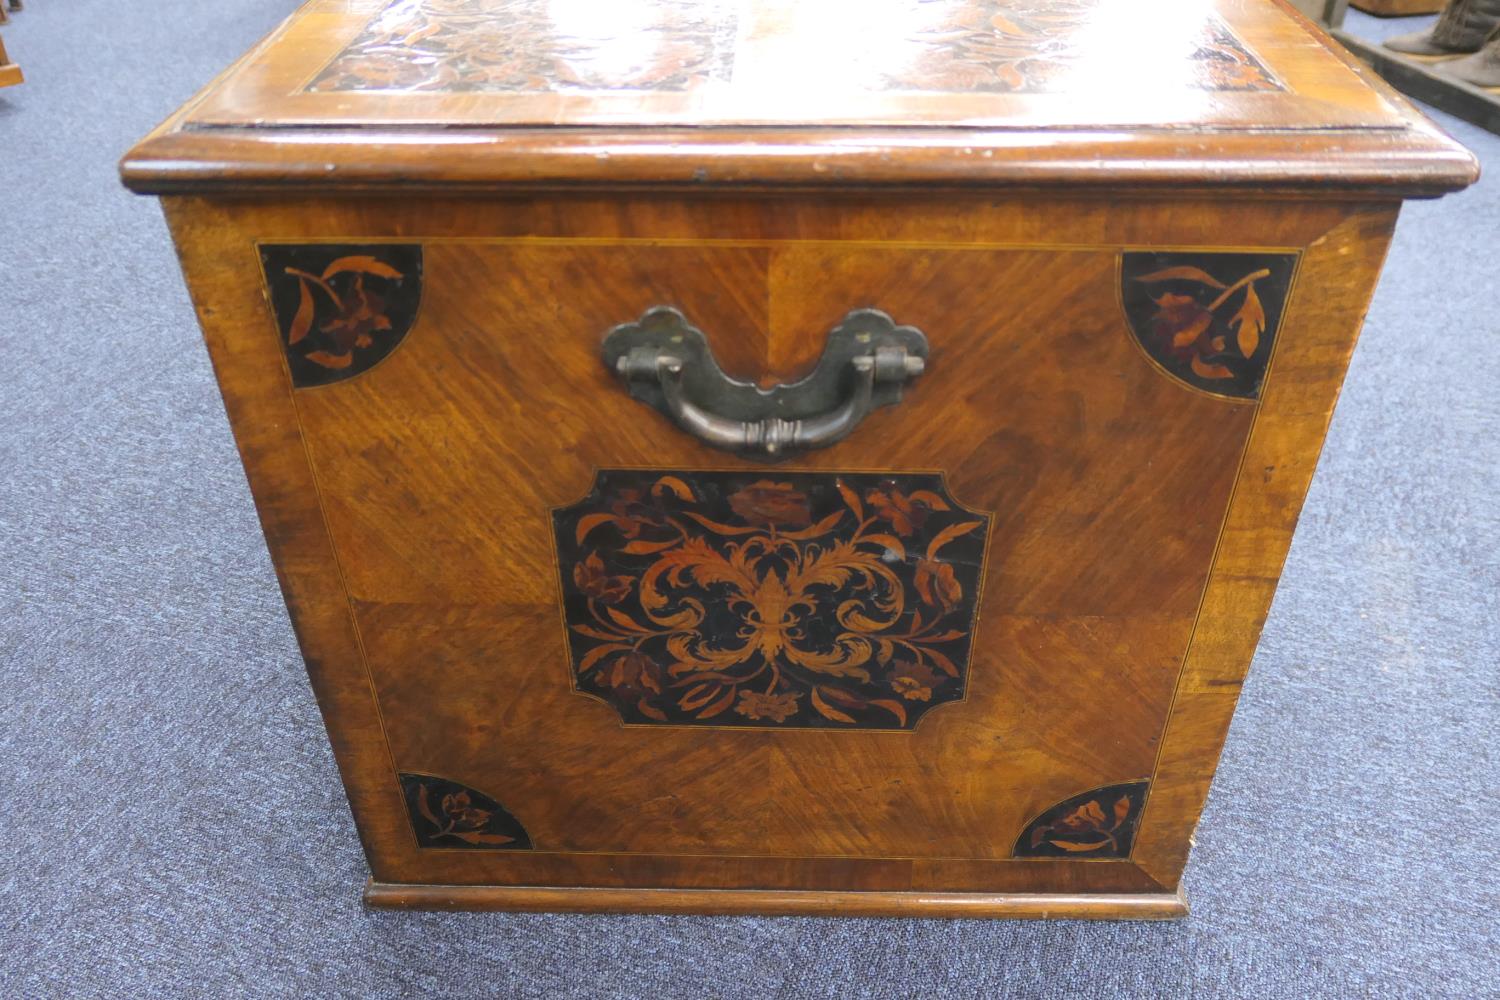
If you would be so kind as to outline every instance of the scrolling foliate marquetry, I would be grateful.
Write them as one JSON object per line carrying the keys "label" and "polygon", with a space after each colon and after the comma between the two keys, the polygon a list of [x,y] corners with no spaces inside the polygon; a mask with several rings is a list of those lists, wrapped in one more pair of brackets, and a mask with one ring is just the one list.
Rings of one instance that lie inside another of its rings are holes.
{"label": "scrolling foliate marquetry", "polygon": [[710,81],[724,82],[730,78],[737,27],[737,4],[720,0],[652,0],[651,4],[619,0],[605,4],[535,0],[397,0],[380,13],[306,88],[312,92],[371,91],[509,92],[564,91],[683,91]]}
{"label": "scrolling foliate marquetry", "polygon": [[1131,251],[1121,255],[1120,296],[1128,324],[1141,349],[1168,374],[1194,388],[1223,397],[1252,400],[1258,398],[1280,326],[1297,259],[1296,253]]}
{"label": "scrolling foliate marquetry", "polygon": [[[1073,89],[1080,74],[1097,73],[1109,54],[1097,45],[1098,32],[1108,28],[1108,18],[1127,17],[1115,25],[1122,32],[1155,15],[1103,0],[917,0],[901,7],[912,15],[901,23],[910,31],[906,58],[893,58],[884,51],[867,53],[864,60],[882,60],[881,89],[959,93],[1048,93]],[[1218,18],[1180,11],[1172,14],[1182,38],[1181,54],[1192,64],[1195,72],[1177,82],[1180,86],[1217,91],[1271,91],[1283,89],[1265,65]],[[1113,46],[1129,45],[1116,37]]]}
{"label": "scrolling foliate marquetry", "polygon": [[965,509],[947,493],[940,475],[921,473],[749,473],[682,471],[601,470],[584,500],[554,512],[554,529],[574,689],[610,703],[627,724],[840,729],[912,729],[927,711],[965,696],[990,515]]}
{"label": "scrolling foliate marquetry", "polygon": [[330,384],[358,376],[384,360],[403,340],[413,324],[420,303],[422,276],[422,248],[415,244],[298,244],[262,243],[259,249],[268,294],[294,387],[303,388]]}

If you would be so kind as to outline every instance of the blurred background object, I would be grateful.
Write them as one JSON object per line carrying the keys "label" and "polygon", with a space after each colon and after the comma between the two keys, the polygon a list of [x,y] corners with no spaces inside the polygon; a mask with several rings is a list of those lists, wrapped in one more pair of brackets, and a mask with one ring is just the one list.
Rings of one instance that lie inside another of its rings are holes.
{"label": "blurred background object", "polygon": [[1441,11],[1445,5],[1444,0],[1350,0],[1350,6],[1366,13],[1382,17],[1397,17],[1435,14]]}
{"label": "blurred background object", "polygon": [[[22,83],[24,79],[19,66],[11,62],[6,52],[3,39],[0,37],[0,88],[16,85]],[[0,0],[0,25],[9,22],[9,11],[18,11],[22,9],[22,0]]]}
{"label": "blurred background object", "polygon": [[[1322,19],[1335,38],[1395,87],[1417,99],[1500,135],[1500,0],[1451,0],[1437,17],[1371,17],[1356,10],[1346,18],[1343,10]],[[1419,0],[1392,0],[1378,6],[1396,8]],[[1361,0],[1360,7],[1375,6],[1373,0]],[[1298,6],[1305,9],[1310,0],[1298,0]]]}

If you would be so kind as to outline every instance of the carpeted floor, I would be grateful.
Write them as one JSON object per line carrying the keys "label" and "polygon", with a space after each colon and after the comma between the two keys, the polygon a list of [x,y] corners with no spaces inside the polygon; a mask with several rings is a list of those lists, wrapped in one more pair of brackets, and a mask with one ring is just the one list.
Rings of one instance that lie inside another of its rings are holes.
{"label": "carpeted floor", "polygon": [[1349,379],[1202,827],[1187,883],[1195,912],[1178,925],[407,914],[367,912],[358,901],[365,868],[165,229],[153,202],[128,195],[115,181],[117,156],[296,5],[294,0],[162,0],[149,4],[35,0],[4,33],[29,82],[0,96],[0,748],[0,996],[15,998],[257,996],[749,997],[1500,996],[1500,881],[1494,862],[1500,830],[1500,394],[1485,381],[1500,351],[1500,139],[1445,118],[1443,123],[1486,158],[1490,176],[1464,195],[1408,208]]}

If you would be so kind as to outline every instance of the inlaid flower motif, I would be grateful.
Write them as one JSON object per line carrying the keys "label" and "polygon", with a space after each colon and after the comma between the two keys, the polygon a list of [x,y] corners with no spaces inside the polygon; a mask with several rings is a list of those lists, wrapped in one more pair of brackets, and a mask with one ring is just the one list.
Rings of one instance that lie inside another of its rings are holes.
{"label": "inlaid flower motif", "polygon": [[473,805],[469,794],[463,791],[443,796],[440,803],[440,808],[444,818],[451,822],[454,830],[474,830],[482,828],[490,820],[492,813],[487,810],[478,808]]}
{"label": "inlaid flower motif", "polygon": [[941,683],[943,678],[924,665],[909,661],[898,660],[893,665],[891,679],[891,688],[897,694],[908,701],[931,701],[933,689]]}
{"label": "inlaid flower motif", "polygon": [[[1128,843],[1133,831],[1131,819],[1140,793],[1127,790],[1121,785],[1121,791],[1111,796],[1108,789],[1102,789],[1097,797],[1090,797],[1051,821],[1039,820],[1031,827],[1028,842],[1029,848],[1035,850],[1046,845],[1068,854],[1098,854],[1108,856],[1121,856],[1128,852]],[[1103,804],[1109,797],[1113,799],[1107,811]]]}
{"label": "inlaid flower motif", "polygon": [[[292,266],[284,267],[284,273],[297,279],[299,286],[298,305],[286,332],[287,347],[302,345],[302,358],[324,369],[347,370],[354,366],[359,353],[371,348],[379,348],[369,354],[375,356],[390,349],[391,336],[383,338],[387,343],[379,345],[377,335],[391,333],[393,326],[386,298],[366,286],[367,276],[394,283],[403,280],[402,272],[371,255],[353,254],[334,259],[318,274]],[[319,316],[328,316],[322,323],[317,322]]]}
{"label": "inlaid flower motif", "polygon": [[811,513],[808,498],[789,484],[761,480],[732,494],[728,499],[732,510],[747,522],[756,526],[804,528],[811,524]]}
{"label": "inlaid flower motif", "polygon": [[[1257,270],[1228,285],[1198,267],[1180,264],[1137,277],[1136,281],[1161,291],[1149,298],[1157,306],[1149,321],[1153,350],[1159,358],[1187,363],[1192,373],[1205,380],[1226,380],[1234,378],[1236,369],[1256,355],[1268,320],[1256,288],[1256,282],[1271,275],[1268,269]],[[1229,307],[1238,300],[1238,308],[1231,312]]]}
{"label": "inlaid flower motif", "polygon": [[643,527],[658,525],[660,521],[646,501],[645,495],[640,490],[624,489],[610,503],[608,508],[615,519],[614,524],[626,538],[637,538]]}
{"label": "inlaid flower motif", "polygon": [[879,517],[890,523],[894,532],[901,537],[908,537],[925,522],[928,512],[926,505],[915,502],[898,489],[892,487],[882,490],[870,490],[865,498]]}
{"label": "inlaid flower motif", "polygon": [[620,575],[613,576],[606,573],[603,562],[598,553],[594,551],[583,561],[575,565],[573,572],[574,583],[586,596],[605,604],[618,604],[630,595],[634,583],[631,577]]}
{"label": "inlaid flower motif", "polygon": [[950,564],[933,559],[924,559],[917,563],[915,571],[914,584],[922,601],[930,606],[941,607],[945,612],[957,607],[963,597],[962,587],[956,578],[953,568]]}
{"label": "inlaid flower motif", "polygon": [[614,659],[603,676],[606,683],[617,692],[634,697],[641,697],[648,693],[660,693],[663,689],[663,670],[653,659],[639,652],[628,652]]}
{"label": "inlaid flower motif", "polygon": [[792,693],[783,693],[769,694],[751,691],[741,691],[739,701],[734,710],[739,714],[753,720],[769,719],[779,723],[783,722],[797,711],[797,696]]}
{"label": "inlaid flower motif", "polygon": [[401,773],[399,778],[418,847],[497,849],[513,850],[528,849],[532,846],[528,835],[517,819],[491,798],[458,782],[426,774]]}
{"label": "inlaid flower motif", "polygon": [[1152,331],[1160,341],[1171,346],[1167,349],[1173,353],[1186,358],[1193,354],[1193,346],[1212,322],[1213,314],[1192,297],[1168,292],[1153,298],[1159,309],[1151,320]]}
{"label": "inlaid flower motif", "polygon": [[346,294],[338,314],[322,326],[322,331],[328,334],[341,353],[347,353],[355,347],[368,347],[373,343],[372,332],[391,330],[392,324],[385,311],[386,307],[383,298],[365,288],[363,275],[356,275],[351,292]]}

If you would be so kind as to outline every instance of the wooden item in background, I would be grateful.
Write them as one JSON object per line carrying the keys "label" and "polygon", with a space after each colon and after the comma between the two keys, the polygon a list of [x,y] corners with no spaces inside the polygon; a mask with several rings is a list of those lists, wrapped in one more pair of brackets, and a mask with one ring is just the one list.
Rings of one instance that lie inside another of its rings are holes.
{"label": "wooden item in background", "polygon": [[1439,13],[1446,5],[1446,0],[1350,0],[1350,5],[1363,12],[1382,17],[1395,17],[1429,15]]}
{"label": "wooden item in background", "polygon": [[[1353,34],[1343,28],[1344,18],[1340,12],[1326,20],[1332,35],[1358,58],[1368,64],[1388,82],[1407,94],[1490,131],[1500,134],[1500,92],[1480,87],[1441,71],[1444,61],[1410,57]],[[1446,4],[1434,1],[1430,12],[1440,11]]]}
{"label": "wooden item in background", "polygon": [[1284,7],[1231,0],[1160,26],[1114,4],[962,2],[861,6],[862,34],[844,33],[827,6],[765,0],[733,9],[658,0],[620,20],[568,21],[544,3],[337,4],[313,3],[125,157],[125,182],[162,198],[370,864],[372,904],[473,908],[1160,918],[1180,915],[1187,851],[1402,198],[1443,194],[1473,180],[1474,160]]}
{"label": "wooden item in background", "polygon": [[[3,40],[0,38],[0,88],[17,85],[25,81],[21,69],[17,64],[12,63],[6,53]],[[22,7],[21,0],[0,0],[0,24],[8,23],[9,19],[9,11],[20,11]]]}
{"label": "wooden item in background", "polygon": [[1350,0],[1288,0],[1288,3],[1309,19],[1324,25],[1341,24]]}
{"label": "wooden item in background", "polygon": [[1442,61],[1425,60],[1405,56],[1378,44],[1362,39],[1343,30],[1333,30],[1334,37],[1358,57],[1362,59],[1390,83],[1406,93],[1489,131],[1500,134],[1500,92],[1480,87],[1441,71]]}
{"label": "wooden item in background", "polygon": [[20,67],[10,61],[4,46],[3,39],[0,39],[0,87],[14,86],[25,81]]}

